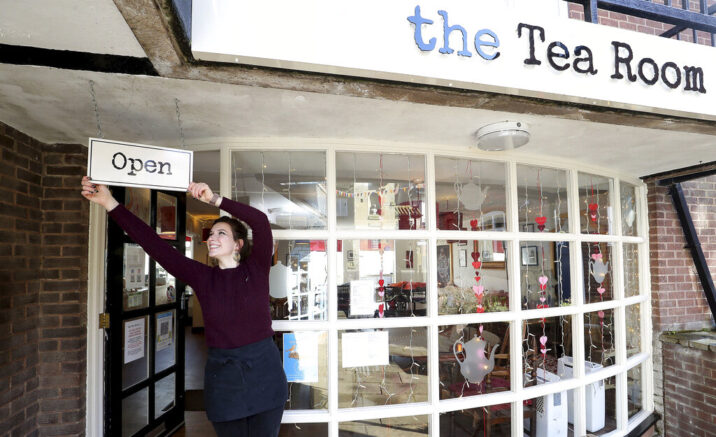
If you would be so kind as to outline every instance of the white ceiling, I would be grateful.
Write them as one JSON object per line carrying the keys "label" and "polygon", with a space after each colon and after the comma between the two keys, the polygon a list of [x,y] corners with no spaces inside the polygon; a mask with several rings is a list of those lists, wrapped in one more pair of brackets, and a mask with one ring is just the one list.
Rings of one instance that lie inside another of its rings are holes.
{"label": "white ceiling", "polygon": [[112,0],[0,0],[0,43],[50,49],[141,57],[147,57]]}
{"label": "white ceiling", "polygon": [[508,119],[524,121],[531,125],[531,143],[511,154],[532,159],[571,162],[614,173],[635,177],[716,160],[716,136],[569,120],[532,114],[520,114],[372,99],[300,92],[197,81],[64,70],[42,67],[0,64],[0,120],[44,142],[51,143],[87,143],[87,137],[98,135],[88,80],[94,80],[103,137],[125,141],[170,146],[181,145],[174,98],[178,98],[186,144],[200,144],[219,139],[223,141],[245,138],[322,139],[347,142],[383,144],[401,143],[418,148],[449,149],[466,152],[474,142],[474,132],[485,124]]}

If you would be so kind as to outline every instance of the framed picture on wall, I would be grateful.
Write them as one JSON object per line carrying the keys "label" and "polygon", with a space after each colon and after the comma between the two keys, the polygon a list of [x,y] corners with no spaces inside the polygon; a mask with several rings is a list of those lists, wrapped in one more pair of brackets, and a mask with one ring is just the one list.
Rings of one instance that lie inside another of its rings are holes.
{"label": "framed picture on wall", "polygon": [[462,267],[466,267],[467,263],[466,254],[466,250],[464,249],[460,249],[459,254],[459,266]]}
{"label": "framed picture on wall", "polygon": [[538,257],[537,246],[526,246],[521,248],[521,257],[523,266],[534,266],[538,265]]}

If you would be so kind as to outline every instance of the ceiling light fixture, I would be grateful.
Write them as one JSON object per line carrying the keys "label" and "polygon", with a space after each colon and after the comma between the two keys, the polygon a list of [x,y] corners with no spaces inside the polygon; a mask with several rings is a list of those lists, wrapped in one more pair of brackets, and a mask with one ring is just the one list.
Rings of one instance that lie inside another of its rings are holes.
{"label": "ceiling light fixture", "polygon": [[529,126],[524,122],[504,121],[485,125],[477,131],[475,135],[477,139],[477,147],[482,150],[489,151],[500,151],[518,148],[527,144],[530,138]]}

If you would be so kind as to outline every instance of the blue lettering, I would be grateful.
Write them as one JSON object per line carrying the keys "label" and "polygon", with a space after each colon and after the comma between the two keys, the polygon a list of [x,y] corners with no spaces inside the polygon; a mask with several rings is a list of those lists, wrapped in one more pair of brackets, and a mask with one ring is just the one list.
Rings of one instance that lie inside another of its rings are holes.
{"label": "blue lettering", "polygon": [[421,17],[420,12],[420,6],[415,6],[415,15],[408,17],[408,21],[415,25],[414,38],[416,43],[420,50],[425,51],[431,51],[434,49],[436,42],[436,38],[431,38],[427,44],[423,41],[422,32],[422,25],[425,24],[431,25],[434,21]]}
{"label": "blue lettering", "polygon": [[[492,47],[498,49],[500,44],[498,36],[494,32],[489,29],[482,29],[477,32],[475,36],[475,47],[477,52],[483,59],[488,60],[493,60],[500,56],[500,52],[496,50],[491,54],[486,53],[482,48],[482,46]],[[492,40],[484,40],[482,35],[486,35],[492,38]]]}
{"label": "blue lettering", "polygon": [[463,46],[462,50],[458,52],[458,55],[467,57],[471,57],[473,55],[467,49],[467,32],[461,25],[448,26],[448,15],[446,11],[440,10],[439,9],[438,14],[442,16],[444,25],[443,28],[444,33],[443,34],[444,43],[443,47],[439,49],[439,52],[445,54],[450,54],[455,51],[449,47],[449,38],[451,33],[456,30],[460,31],[462,35]]}

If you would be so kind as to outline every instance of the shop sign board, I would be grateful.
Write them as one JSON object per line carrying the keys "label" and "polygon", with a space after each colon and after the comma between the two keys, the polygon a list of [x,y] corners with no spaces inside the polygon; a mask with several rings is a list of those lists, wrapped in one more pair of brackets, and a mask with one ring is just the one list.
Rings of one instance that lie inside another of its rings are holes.
{"label": "shop sign board", "polygon": [[193,173],[193,151],[100,139],[90,137],[89,141],[88,164],[88,175],[92,181],[109,185],[136,187],[175,191],[186,191],[192,179]]}
{"label": "shop sign board", "polygon": [[463,2],[441,2],[434,0],[394,1],[367,0],[353,5],[327,0],[304,2],[277,0],[254,2],[229,0],[194,3],[192,26],[192,52],[197,59],[267,66],[463,88],[709,119],[716,119],[715,89],[716,57],[711,47],[570,19],[559,13],[557,3],[526,0]]}

